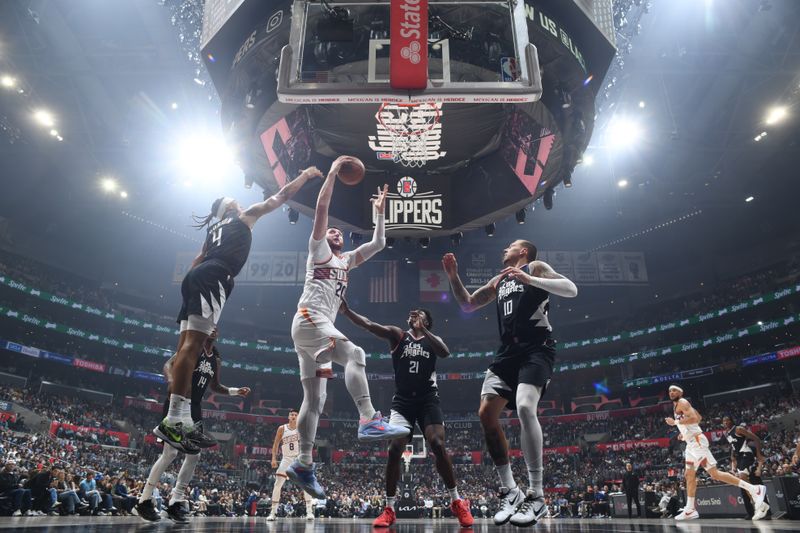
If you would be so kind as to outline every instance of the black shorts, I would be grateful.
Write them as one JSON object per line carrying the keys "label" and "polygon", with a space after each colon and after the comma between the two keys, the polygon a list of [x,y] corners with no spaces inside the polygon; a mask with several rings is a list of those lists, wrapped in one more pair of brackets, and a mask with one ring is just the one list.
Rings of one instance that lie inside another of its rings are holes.
{"label": "black shorts", "polygon": [[[201,422],[202,420],[202,407],[200,403],[195,402],[191,402],[190,406],[191,416],[194,423]],[[170,401],[169,395],[168,394],[164,403],[162,411],[162,419],[167,417],[169,409],[169,405]]]}
{"label": "black shorts", "polygon": [[755,472],[758,467],[757,460],[756,462],[755,454],[749,453],[738,453],[736,459],[736,466],[737,472],[747,472],[749,477],[751,478],[755,477]]}
{"label": "black shorts", "polygon": [[215,260],[209,260],[201,263],[189,271],[182,281],[181,290],[183,301],[177,320],[178,324],[188,320],[189,316],[194,315],[200,316],[217,324],[223,308],[234,287],[234,280],[228,268],[222,262]]}
{"label": "black shorts", "polygon": [[555,358],[554,342],[549,341],[545,344],[538,344],[520,343],[508,345],[504,344],[498,350],[494,361],[489,365],[481,392],[482,396],[486,394],[496,394],[507,400],[509,409],[516,409],[516,394],[519,383],[523,383],[541,387],[543,397],[552,376]]}
{"label": "black shorts", "polygon": [[391,406],[390,421],[391,424],[410,428],[412,433],[409,436],[409,441],[413,433],[416,424],[424,434],[425,427],[432,425],[443,425],[444,418],[440,405],[438,391],[433,391],[423,396],[413,397],[396,393],[393,397]]}

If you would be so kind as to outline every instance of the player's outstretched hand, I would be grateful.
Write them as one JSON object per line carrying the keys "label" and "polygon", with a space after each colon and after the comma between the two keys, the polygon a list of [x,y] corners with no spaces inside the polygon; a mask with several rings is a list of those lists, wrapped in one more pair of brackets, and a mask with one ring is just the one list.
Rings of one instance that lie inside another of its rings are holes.
{"label": "player's outstretched hand", "polygon": [[671,426],[675,426],[676,424],[676,423],[675,419],[671,417],[668,417],[664,419],[667,424]]}
{"label": "player's outstretched hand", "polygon": [[385,211],[385,202],[388,192],[388,184],[384,184],[383,188],[379,187],[377,189],[377,198],[369,200],[373,203],[374,208],[378,214],[383,214]]}
{"label": "player's outstretched hand", "polygon": [[353,159],[348,156],[341,156],[334,160],[329,171],[328,176],[329,179],[336,178],[341,167],[344,162],[351,159]]}
{"label": "player's outstretched hand", "polygon": [[273,457],[271,464],[272,468],[277,469],[278,467],[278,463],[276,459],[276,458]]}
{"label": "player's outstretched hand", "polygon": [[458,268],[456,259],[455,255],[451,253],[448,253],[443,256],[442,263],[444,269],[446,273],[451,276],[458,274]]}
{"label": "player's outstretched hand", "polygon": [[240,396],[245,397],[249,395],[251,391],[252,390],[248,387],[240,387],[237,393]]}
{"label": "player's outstretched hand", "polygon": [[301,176],[305,176],[306,179],[321,178],[323,174],[317,167],[313,166],[308,168],[307,168],[301,172]]}

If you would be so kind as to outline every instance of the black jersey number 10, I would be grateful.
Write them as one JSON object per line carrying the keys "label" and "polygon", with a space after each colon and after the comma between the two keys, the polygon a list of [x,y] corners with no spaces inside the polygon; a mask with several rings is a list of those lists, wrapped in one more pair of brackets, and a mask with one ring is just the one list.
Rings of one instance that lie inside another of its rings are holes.
{"label": "black jersey number 10", "polygon": [[508,316],[512,314],[513,312],[513,300],[508,300],[503,303],[503,308],[504,316]]}

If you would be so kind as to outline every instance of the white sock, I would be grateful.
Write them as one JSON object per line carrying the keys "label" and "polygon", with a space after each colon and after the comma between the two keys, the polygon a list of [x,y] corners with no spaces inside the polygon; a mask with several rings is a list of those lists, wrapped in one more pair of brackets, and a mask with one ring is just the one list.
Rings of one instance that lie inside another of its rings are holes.
{"label": "white sock", "polygon": [[391,507],[394,511],[395,509],[396,496],[387,496],[386,499],[386,503],[387,507]]}
{"label": "white sock", "polygon": [[276,476],[274,486],[273,485],[272,497],[273,509],[276,509],[278,504],[279,504],[280,500],[281,491],[286,479],[282,476]]}
{"label": "white sock", "polygon": [[450,497],[452,501],[454,501],[460,499],[460,498],[457,487],[455,487],[451,489],[447,489]]}
{"label": "white sock", "polygon": [[315,378],[301,379],[304,394],[297,421],[297,428],[300,439],[298,460],[303,466],[310,467],[313,463],[313,451],[319,419],[322,413],[326,395],[327,379]]}
{"label": "white sock", "polygon": [[168,424],[173,425],[180,422],[184,422],[184,418],[190,418],[190,400],[182,396],[175,394],[170,394],[169,408],[166,420]]}
{"label": "white sock", "polygon": [[739,480],[738,487],[739,487],[746,490],[752,494],[756,494],[755,493],[757,489],[756,486],[749,483],[743,480]]}
{"label": "white sock", "polygon": [[695,508],[695,497],[687,497],[687,502],[685,510],[694,510]]}
{"label": "white sock", "polygon": [[311,495],[305,492],[303,492],[306,505],[306,514],[313,514],[314,512],[313,503],[313,499]]}
{"label": "white sock", "polygon": [[186,490],[194,474],[195,469],[200,458],[200,454],[190,455],[186,454],[185,457],[176,480],[176,483],[171,495],[169,502],[170,506],[177,502],[181,502],[186,500]]}
{"label": "white sock", "polygon": [[510,464],[506,464],[504,465],[496,465],[495,467],[500,478],[501,484],[502,486],[513,490],[517,488],[517,484],[514,480]]}

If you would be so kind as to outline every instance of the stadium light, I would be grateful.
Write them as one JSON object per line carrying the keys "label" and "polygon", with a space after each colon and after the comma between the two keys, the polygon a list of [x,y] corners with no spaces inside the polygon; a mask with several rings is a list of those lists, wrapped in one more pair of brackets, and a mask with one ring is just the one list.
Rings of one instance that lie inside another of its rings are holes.
{"label": "stadium light", "polygon": [[619,188],[623,188],[627,187],[629,183],[627,179],[620,179],[617,184]]}
{"label": "stadium light", "polygon": [[117,189],[118,185],[115,179],[109,177],[101,179],[101,186],[104,191],[109,192],[113,192]]}
{"label": "stadium light", "polygon": [[778,123],[784,120],[788,115],[788,109],[784,106],[777,106],[770,109],[767,114],[765,121],[767,125],[773,125]]}
{"label": "stadium light", "polygon": [[748,203],[753,201],[754,200],[754,196],[750,196],[746,198],[745,201],[746,202]]}
{"label": "stadium light", "polygon": [[594,158],[592,154],[587,154],[583,156],[582,160],[582,164],[586,166],[592,166],[594,162]]}
{"label": "stadium light", "polygon": [[55,120],[53,115],[48,111],[44,109],[40,109],[35,111],[33,116],[36,121],[41,125],[46,127],[51,128],[55,125]]}
{"label": "stadium light", "polygon": [[2,87],[10,89],[15,87],[16,85],[16,79],[13,77],[9,75],[3,75],[0,79],[0,85],[2,85]]}
{"label": "stadium light", "polygon": [[622,117],[613,119],[606,132],[606,140],[608,145],[615,149],[629,148],[636,144],[641,138],[643,133],[640,125],[636,121]]}
{"label": "stadium light", "polygon": [[197,134],[186,138],[179,143],[177,151],[177,164],[185,179],[184,184],[199,183],[210,183],[219,180],[236,168],[232,151],[220,136],[208,134]]}
{"label": "stadium light", "polygon": [[123,198],[128,198],[128,193],[124,190],[120,192],[120,196]]}

